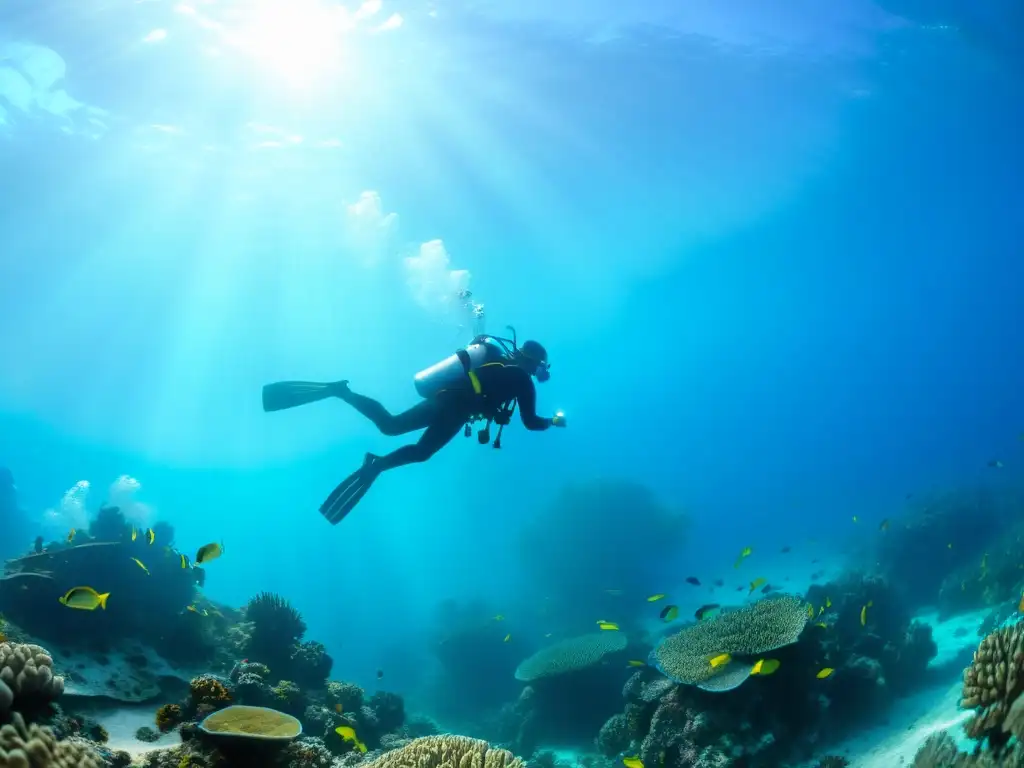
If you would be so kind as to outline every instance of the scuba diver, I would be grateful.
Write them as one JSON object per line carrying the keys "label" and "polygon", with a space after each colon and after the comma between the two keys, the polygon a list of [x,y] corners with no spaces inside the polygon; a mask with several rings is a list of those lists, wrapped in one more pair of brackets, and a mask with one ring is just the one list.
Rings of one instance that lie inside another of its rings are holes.
{"label": "scuba diver", "polygon": [[536,410],[536,391],[532,378],[545,383],[551,376],[545,348],[537,341],[527,341],[518,347],[513,328],[513,339],[505,339],[488,335],[477,336],[468,346],[416,375],[415,386],[423,401],[400,414],[392,414],[378,401],[350,390],[347,380],[330,383],[287,381],[264,385],[262,398],[264,412],[278,411],[337,396],[374,423],[383,435],[396,436],[423,429],[419,440],[381,457],[368,452],[361,467],[340,483],[321,506],[320,512],[333,525],[341,521],[359,502],[382,472],[412,463],[425,462],[462,431],[468,438],[473,422],[484,421],[486,425],[476,434],[481,445],[490,442],[490,425],[499,425],[493,447],[501,448],[501,432],[510,421],[517,404],[522,422],[528,430],[537,431],[566,426],[565,416],[559,411],[552,419],[538,416]]}

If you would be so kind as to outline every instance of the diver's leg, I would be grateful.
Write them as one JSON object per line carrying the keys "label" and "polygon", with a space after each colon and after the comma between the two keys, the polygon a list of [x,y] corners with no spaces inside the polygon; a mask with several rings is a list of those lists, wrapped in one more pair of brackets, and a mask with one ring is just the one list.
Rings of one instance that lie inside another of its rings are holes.
{"label": "diver's leg", "polygon": [[469,417],[459,409],[437,409],[435,421],[430,424],[417,442],[400,448],[384,456],[374,458],[370,466],[378,473],[404,465],[426,461],[447,444],[461,431]]}
{"label": "diver's leg", "polygon": [[371,421],[384,435],[395,436],[426,428],[430,425],[438,410],[434,400],[425,400],[397,415],[391,414],[379,401],[363,395],[355,393],[346,387],[338,396]]}

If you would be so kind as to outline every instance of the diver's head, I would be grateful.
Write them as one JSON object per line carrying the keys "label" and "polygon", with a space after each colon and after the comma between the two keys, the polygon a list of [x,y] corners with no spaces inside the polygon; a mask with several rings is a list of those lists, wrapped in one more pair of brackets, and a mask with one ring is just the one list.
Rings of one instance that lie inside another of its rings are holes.
{"label": "diver's head", "polygon": [[540,382],[547,382],[550,378],[550,365],[548,361],[546,349],[538,341],[526,340],[518,350],[519,364]]}

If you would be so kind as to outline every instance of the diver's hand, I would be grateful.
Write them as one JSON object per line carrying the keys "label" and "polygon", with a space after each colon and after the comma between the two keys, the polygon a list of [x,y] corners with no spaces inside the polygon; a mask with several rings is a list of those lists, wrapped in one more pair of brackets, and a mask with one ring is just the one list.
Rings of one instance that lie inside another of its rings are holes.
{"label": "diver's hand", "polygon": [[552,425],[556,427],[566,427],[566,418],[564,414],[559,410],[552,419]]}

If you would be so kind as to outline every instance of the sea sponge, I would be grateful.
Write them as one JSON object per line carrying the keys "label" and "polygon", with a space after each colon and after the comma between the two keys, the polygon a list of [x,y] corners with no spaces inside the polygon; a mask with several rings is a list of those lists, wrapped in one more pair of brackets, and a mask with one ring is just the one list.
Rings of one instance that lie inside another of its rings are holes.
{"label": "sea sponge", "polygon": [[727,690],[741,684],[749,675],[749,664],[744,661],[734,661],[715,668],[708,662],[711,658],[724,653],[741,657],[753,657],[796,642],[807,623],[807,605],[802,599],[792,596],[781,596],[761,600],[753,604],[692,625],[665,639],[651,654],[650,663],[675,682],[691,685],[714,691]]}
{"label": "sea sponge", "polygon": [[984,638],[975,652],[972,663],[964,672],[961,708],[975,708],[975,714],[965,725],[966,734],[975,739],[987,739],[995,752],[1005,746],[1011,735],[1021,737],[1024,733],[1024,675],[1024,623],[1017,623],[996,630]]}
{"label": "sea sponge", "polygon": [[230,692],[223,682],[213,675],[201,675],[191,680],[189,686],[192,699],[196,705],[202,704],[221,705],[231,702],[232,697]]}
{"label": "sea sponge", "polygon": [[603,631],[565,639],[543,648],[520,663],[515,672],[516,679],[525,682],[530,682],[588,668],[598,663],[607,654],[624,650],[627,645],[627,638],[621,632],[611,631]]}
{"label": "sea sponge", "polygon": [[457,735],[439,735],[419,738],[399,749],[386,753],[367,764],[371,768],[525,768],[525,763],[507,750],[492,747],[485,741]]}
{"label": "sea sponge", "polygon": [[177,704],[165,704],[158,709],[155,715],[155,724],[162,733],[167,733],[180,723],[183,720],[181,707]]}
{"label": "sea sponge", "polygon": [[57,740],[50,728],[35,725],[27,726],[20,713],[14,713],[11,723],[0,728],[0,766],[7,768],[100,768],[101,762],[89,746],[83,743]]}
{"label": "sea sponge", "polygon": [[10,709],[16,699],[32,699],[44,702],[55,700],[64,692],[64,678],[53,674],[53,661],[45,649],[37,645],[2,642],[0,646],[0,713]]}

